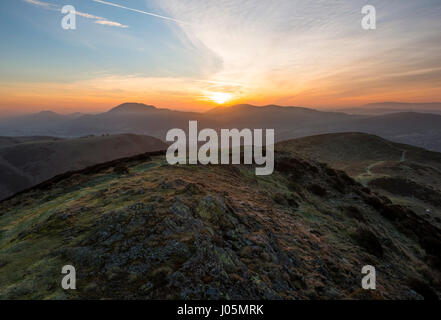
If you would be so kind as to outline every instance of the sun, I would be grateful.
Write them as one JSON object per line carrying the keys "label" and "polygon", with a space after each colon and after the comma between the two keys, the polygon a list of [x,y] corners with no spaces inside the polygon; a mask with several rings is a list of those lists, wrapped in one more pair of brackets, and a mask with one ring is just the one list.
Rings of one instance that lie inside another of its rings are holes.
{"label": "sun", "polygon": [[229,101],[233,98],[233,95],[229,93],[219,92],[210,92],[208,93],[207,94],[207,98],[214,102],[218,104],[223,104]]}

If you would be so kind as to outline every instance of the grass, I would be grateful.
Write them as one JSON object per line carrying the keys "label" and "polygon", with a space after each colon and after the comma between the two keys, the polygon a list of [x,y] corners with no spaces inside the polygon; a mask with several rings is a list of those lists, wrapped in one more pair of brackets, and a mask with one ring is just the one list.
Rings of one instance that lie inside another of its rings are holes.
{"label": "grass", "polygon": [[[111,170],[86,176],[73,177],[46,191],[33,191],[0,205],[3,214],[0,218],[0,298],[26,298],[57,299],[81,297],[82,293],[68,294],[60,289],[61,267],[67,263],[56,252],[60,249],[78,246],[100,230],[104,216],[120,218],[118,222],[123,229],[129,226],[123,224],[135,214],[127,208],[136,203],[154,205],[154,215],[146,217],[148,227],[144,225],[131,231],[126,237],[149,236],[151,231],[160,232],[164,220],[172,221],[171,206],[179,198],[193,214],[193,218],[203,227],[201,234],[205,239],[219,238],[221,243],[229,241],[222,238],[228,230],[223,223],[229,215],[238,221],[233,230],[234,245],[239,246],[250,241],[264,249],[271,247],[269,253],[282,252],[296,261],[296,271],[305,275],[304,285],[309,289],[297,293],[304,298],[308,297],[306,292],[312,296],[320,281],[316,278],[326,263],[345,269],[351,267],[356,269],[347,270],[347,277],[355,277],[359,272],[359,264],[373,258],[379,265],[390,264],[388,271],[388,292],[393,296],[399,297],[402,292],[402,282],[392,276],[399,274],[401,278],[428,269],[424,261],[424,252],[414,240],[405,236],[361,199],[353,196],[356,192],[352,189],[342,195],[326,185],[327,197],[319,197],[307,191],[307,186],[316,183],[326,183],[321,172],[308,173],[303,180],[293,180],[278,172],[270,176],[255,177],[254,168],[243,166],[233,168],[224,166],[165,166],[163,158],[155,158],[150,162],[133,163],[128,165],[130,175],[117,175]],[[270,277],[279,277],[281,265],[263,259],[260,255],[241,258],[234,249],[221,249],[212,252],[217,262],[227,268],[233,266],[238,261],[253,274],[255,285],[263,291],[274,293],[274,284]],[[354,231],[363,226],[369,227],[378,237],[379,243],[388,237],[393,245],[385,246],[383,261],[361,249],[351,237]],[[180,232],[168,234],[162,238],[188,244],[194,255],[201,249],[195,243],[196,234],[185,228]],[[282,202],[275,205],[274,198],[275,194],[290,195],[295,194],[300,206],[294,207]],[[362,212],[365,222],[346,216],[340,208],[349,204]],[[218,198],[230,208],[228,212],[223,211],[215,201],[201,207],[201,199],[208,195]],[[324,283],[340,292],[349,293],[351,288],[343,288],[344,284],[333,278]],[[94,283],[102,285],[98,270],[90,269]],[[201,194],[190,191],[185,187],[190,184],[201,186]],[[402,271],[403,256],[411,263],[407,270]],[[151,200],[155,196],[161,196],[164,200],[160,203]],[[294,183],[299,193],[291,191],[289,184]],[[160,247],[161,243],[156,240],[151,243],[153,247]],[[161,188],[166,181],[171,187]],[[202,217],[195,214],[198,210],[202,212]],[[178,268],[186,261],[179,260]]]}

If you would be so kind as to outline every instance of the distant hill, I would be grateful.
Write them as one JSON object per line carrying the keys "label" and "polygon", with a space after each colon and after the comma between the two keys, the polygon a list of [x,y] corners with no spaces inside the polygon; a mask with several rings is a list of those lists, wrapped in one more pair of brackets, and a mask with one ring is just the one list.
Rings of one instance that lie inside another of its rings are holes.
{"label": "distant hill", "polygon": [[403,112],[413,112],[424,113],[441,114],[441,102],[425,103],[411,103],[389,102],[380,102],[382,103],[377,103],[367,104],[359,107],[341,108],[335,110],[339,112],[343,112],[351,114],[368,115],[377,115],[390,113]]}
{"label": "distant hill", "polygon": [[243,104],[230,107],[219,107],[209,111],[205,114],[214,118],[226,128],[271,128],[276,129],[279,135],[288,130],[296,129],[300,131],[309,130],[324,126],[328,126],[351,119],[357,118],[343,113],[330,112],[326,112],[300,107],[284,107],[272,105],[259,107],[250,105]]}
{"label": "distant hill", "polygon": [[178,128],[188,129],[188,120],[198,120],[201,126],[213,128],[217,128],[216,121],[208,118],[204,115],[200,113],[174,111],[166,109],[159,109],[155,107],[141,104],[125,103],[104,113],[93,115],[87,115],[73,120],[65,124],[60,130],[64,135],[73,136],[80,134],[84,135],[91,134],[104,134],[109,133],[113,134],[130,133],[145,135],[149,135],[164,140],[169,129]]}
{"label": "distant hill", "polygon": [[412,145],[435,151],[441,151],[441,115],[429,114],[413,112],[407,112],[403,113],[398,113],[369,117],[353,121],[344,125],[344,128],[340,128],[339,132],[348,131],[355,131],[373,134],[393,141]]}
{"label": "distant hill", "polygon": [[49,141],[58,141],[62,140],[62,138],[52,137],[39,136],[19,137],[4,137],[0,136],[0,148],[3,147],[22,143],[26,143],[44,141],[48,142]]}
{"label": "distant hill", "polygon": [[125,103],[107,112],[93,115],[59,115],[48,112],[31,115],[0,120],[0,135],[11,136],[27,136],[31,135],[42,136],[75,137],[87,135],[118,134],[129,133],[152,136],[164,140],[167,132],[174,128],[188,129],[188,121],[193,120],[198,120],[200,129],[207,128],[219,129],[224,128],[257,128],[276,129],[276,141],[327,133],[348,132],[363,132],[377,135],[390,140],[414,145],[441,152],[441,115],[411,112],[399,112],[383,115],[351,115],[340,112],[326,112],[300,107],[283,107],[271,105],[259,107],[245,104],[228,107],[219,107],[204,113],[184,112],[157,108],[153,106],[135,103]]}
{"label": "distant hill", "polygon": [[15,193],[35,185],[56,175],[69,171],[81,169],[96,164],[151,151],[163,150],[167,148],[166,144],[156,138],[128,134],[123,135],[76,138],[77,139],[61,139],[49,137],[20,137],[16,138],[0,137],[0,199],[10,196]]}
{"label": "distant hill", "polygon": [[436,110],[441,111],[441,102],[421,103],[413,103],[391,102],[381,102],[379,103],[374,103],[363,105],[362,108],[377,108],[401,110],[406,110],[418,112],[421,110]]}
{"label": "distant hill", "polygon": [[157,110],[156,107],[148,105],[137,103],[124,103],[108,111],[108,113],[117,114],[141,114],[154,111]]}
{"label": "distant hill", "polygon": [[374,116],[355,116],[328,123],[324,123],[321,125],[298,126],[284,131],[280,131],[278,137],[278,141],[282,141],[302,137],[330,133],[355,132],[361,132],[380,136],[389,140],[421,147],[431,150],[437,151],[441,151],[441,115],[408,112],[404,113],[396,113]]}
{"label": "distant hill", "polygon": [[422,216],[428,219],[434,224],[441,226],[441,153],[433,152],[407,145],[391,142],[376,136],[360,133],[340,133],[308,137],[282,142],[277,145],[277,150],[288,152],[297,155],[306,157],[330,164],[334,168],[343,170],[360,182],[376,191],[391,197],[397,203],[411,207]]}
{"label": "distant hill", "polygon": [[84,114],[78,113],[63,115],[50,111],[43,111],[38,113],[4,118],[0,118],[0,136],[61,136],[63,126],[68,122],[76,119],[82,116]]}

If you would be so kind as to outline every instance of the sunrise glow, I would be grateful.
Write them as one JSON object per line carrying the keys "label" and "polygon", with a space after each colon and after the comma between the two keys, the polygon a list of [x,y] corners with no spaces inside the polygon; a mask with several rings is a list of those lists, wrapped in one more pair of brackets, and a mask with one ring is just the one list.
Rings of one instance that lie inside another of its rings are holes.
{"label": "sunrise glow", "polygon": [[229,93],[216,92],[212,92],[207,94],[207,98],[214,102],[218,104],[223,104],[229,101],[233,98],[233,95]]}
{"label": "sunrise glow", "polygon": [[272,104],[321,108],[356,106],[380,101],[422,102],[441,101],[440,76],[441,42],[437,40],[441,24],[441,19],[424,19],[424,14],[434,13],[432,0],[410,2],[397,13],[395,5],[385,1],[377,8],[383,20],[376,31],[362,30],[361,25],[363,0],[331,2],[325,7],[303,0],[253,1],[216,1],[216,5],[207,5],[203,0],[187,0],[185,6],[178,0],[135,1],[131,2],[132,8],[111,5],[98,1],[83,1],[78,4],[77,29],[68,31],[60,28],[62,0],[23,1],[1,1],[2,12],[20,12],[14,18],[2,19],[5,29],[17,30],[20,34],[4,33],[3,42],[8,44],[1,53],[3,62],[0,66],[0,111],[38,111],[48,109],[63,113],[74,111],[89,112],[104,111],[124,101],[139,101],[162,108],[203,112],[217,105],[243,103],[259,105]]}

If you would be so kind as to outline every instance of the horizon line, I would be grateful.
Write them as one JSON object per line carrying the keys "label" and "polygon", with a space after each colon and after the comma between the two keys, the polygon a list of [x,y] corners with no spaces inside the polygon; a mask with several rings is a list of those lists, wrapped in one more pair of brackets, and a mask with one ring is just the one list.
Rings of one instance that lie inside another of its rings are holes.
{"label": "horizon line", "polygon": [[[268,104],[262,105],[257,105],[246,103],[242,103],[227,105],[219,105],[203,111],[190,111],[179,109],[173,109],[165,107],[158,107],[152,104],[141,102],[124,102],[104,110],[98,110],[87,112],[78,111],[62,112],[53,111],[53,109],[42,109],[33,111],[29,110],[29,112],[14,112],[17,110],[4,109],[0,109],[0,116],[5,113],[10,115],[5,117],[12,117],[36,114],[47,112],[50,112],[59,115],[71,115],[75,114],[90,115],[99,114],[109,112],[125,104],[134,104],[146,106],[161,110],[167,110],[188,113],[198,113],[203,114],[218,108],[229,108],[237,106],[245,106],[243,105],[259,108],[271,107],[290,108],[301,108],[313,110],[327,110],[332,111],[359,108],[379,104],[399,104],[410,105],[414,104],[423,105],[439,104],[440,108],[433,109],[432,111],[441,111],[441,102],[436,101],[430,102],[410,102],[388,101],[381,101],[379,102],[374,102],[360,105],[348,106],[315,106],[289,105]],[[398,112],[409,111],[418,112],[414,110],[401,110],[397,109]],[[430,109],[426,109],[426,111],[430,111]]]}

